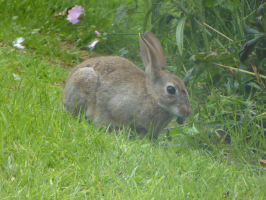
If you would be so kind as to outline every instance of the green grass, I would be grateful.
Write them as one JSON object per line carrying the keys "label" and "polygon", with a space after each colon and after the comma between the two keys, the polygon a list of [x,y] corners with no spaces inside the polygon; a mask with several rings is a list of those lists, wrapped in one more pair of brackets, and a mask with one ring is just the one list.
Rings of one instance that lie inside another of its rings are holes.
{"label": "green grass", "polygon": [[[64,84],[69,72],[65,67],[74,66],[79,56],[83,54],[73,44],[77,36],[77,30],[64,21],[55,22],[51,21],[52,14],[46,10],[53,7],[61,10],[70,4],[53,1],[38,1],[34,4],[29,1],[23,1],[18,5],[19,9],[8,1],[1,1],[0,15],[3,20],[0,25],[0,148],[0,199],[221,199],[227,191],[231,191],[227,199],[266,199],[266,182],[265,167],[260,166],[257,160],[265,156],[265,138],[257,133],[264,130],[263,127],[257,127],[255,123],[232,127],[228,125],[231,135],[231,145],[220,143],[209,135],[214,129],[199,125],[201,122],[197,112],[188,119],[189,125],[176,128],[175,124],[170,124],[174,133],[171,140],[167,139],[163,131],[157,142],[146,139],[130,138],[128,129],[124,129],[115,133],[107,131],[105,127],[99,127],[82,119],[75,119],[63,110],[62,99]],[[212,89],[212,98],[208,97],[205,107],[201,106],[201,115],[206,116],[214,109],[218,115],[221,110],[222,99],[219,105],[215,99],[220,98],[220,93]],[[13,47],[12,41],[21,36],[25,38],[25,50],[19,50]],[[253,136],[248,143],[245,139],[247,131]],[[235,103],[228,98],[224,104],[230,105]],[[193,107],[197,108],[197,103],[192,99]],[[12,20],[14,12],[18,18]],[[115,0],[114,6],[120,6]],[[237,114],[233,120],[237,122]],[[75,3],[84,3],[82,0]],[[27,18],[26,13],[32,16]],[[107,12],[104,7],[102,12]]]}

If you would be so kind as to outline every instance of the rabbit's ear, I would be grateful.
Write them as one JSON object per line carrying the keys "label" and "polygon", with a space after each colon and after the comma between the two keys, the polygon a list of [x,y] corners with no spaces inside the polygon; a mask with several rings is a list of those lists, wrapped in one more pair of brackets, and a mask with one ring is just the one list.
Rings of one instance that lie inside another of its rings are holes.
{"label": "rabbit's ear", "polygon": [[140,47],[141,51],[141,55],[143,62],[145,66],[145,72],[149,79],[155,82],[160,78],[160,74],[161,70],[159,59],[157,53],[152,45],[140,34],[139,33]]}
{"label": "rabbit's ear", "polygon": [[166,66],[166,61],[162,46],[161,46],[160,42],[156,36],[152,33],[148,31],[144,34],[144,38],[152,45],[156,52],[159,60],[160,66],[162,70],[166,70],[167,69]]}

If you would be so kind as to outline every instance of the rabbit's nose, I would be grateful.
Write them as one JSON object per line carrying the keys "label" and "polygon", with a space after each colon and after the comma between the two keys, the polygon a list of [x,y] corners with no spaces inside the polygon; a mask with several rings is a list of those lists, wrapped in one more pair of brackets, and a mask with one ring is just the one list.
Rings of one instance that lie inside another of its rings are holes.
{"label": "rabbit's nose", "polygon": [[179,107],[179,111],[180,111],[182,117],[185,118],[189,116],[192,110],[190,103],[189,105],[185,104],[183,104],[183,105]]}

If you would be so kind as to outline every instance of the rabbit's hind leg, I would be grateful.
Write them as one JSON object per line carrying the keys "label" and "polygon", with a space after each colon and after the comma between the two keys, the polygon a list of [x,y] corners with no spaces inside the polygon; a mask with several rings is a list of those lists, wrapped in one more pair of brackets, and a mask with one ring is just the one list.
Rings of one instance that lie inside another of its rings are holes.
{"label": "rabbit's hind leg", "polygon": [[64,104],[67,110],[71,111],[74,116],[77,116],[79,112],[81,114],[85,113],[85,117],[90,119],[94,117],[96,104],[96,93],[98,88],[99,82],[99,77],[97,73],[98,72],[95,72],[93,68],[85,67],[84,68],[80,68],[73,73],[67,82],[64,93]]}

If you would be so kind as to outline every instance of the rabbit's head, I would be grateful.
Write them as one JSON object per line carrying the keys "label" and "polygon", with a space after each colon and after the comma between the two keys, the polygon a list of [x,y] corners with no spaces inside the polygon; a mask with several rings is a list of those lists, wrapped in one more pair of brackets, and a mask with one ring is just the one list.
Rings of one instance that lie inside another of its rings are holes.
{"label": "rabbit's head", "polygon": [[157,102],[160,107],[171,114],[175,116],[180,120],[176,120],[182,123],[182,119],[188,116],[191,112],[191,107],[188,93],[184,84],[176,75],[167,70],[166,66],[166,62],[162,47],[159,41],[155,35],[150,32],[146,32],[143,37],[140,33],[139,39],[140,38],[141,55],[145,66],[146,78],[146,86],[148,91],[154,98]]}

